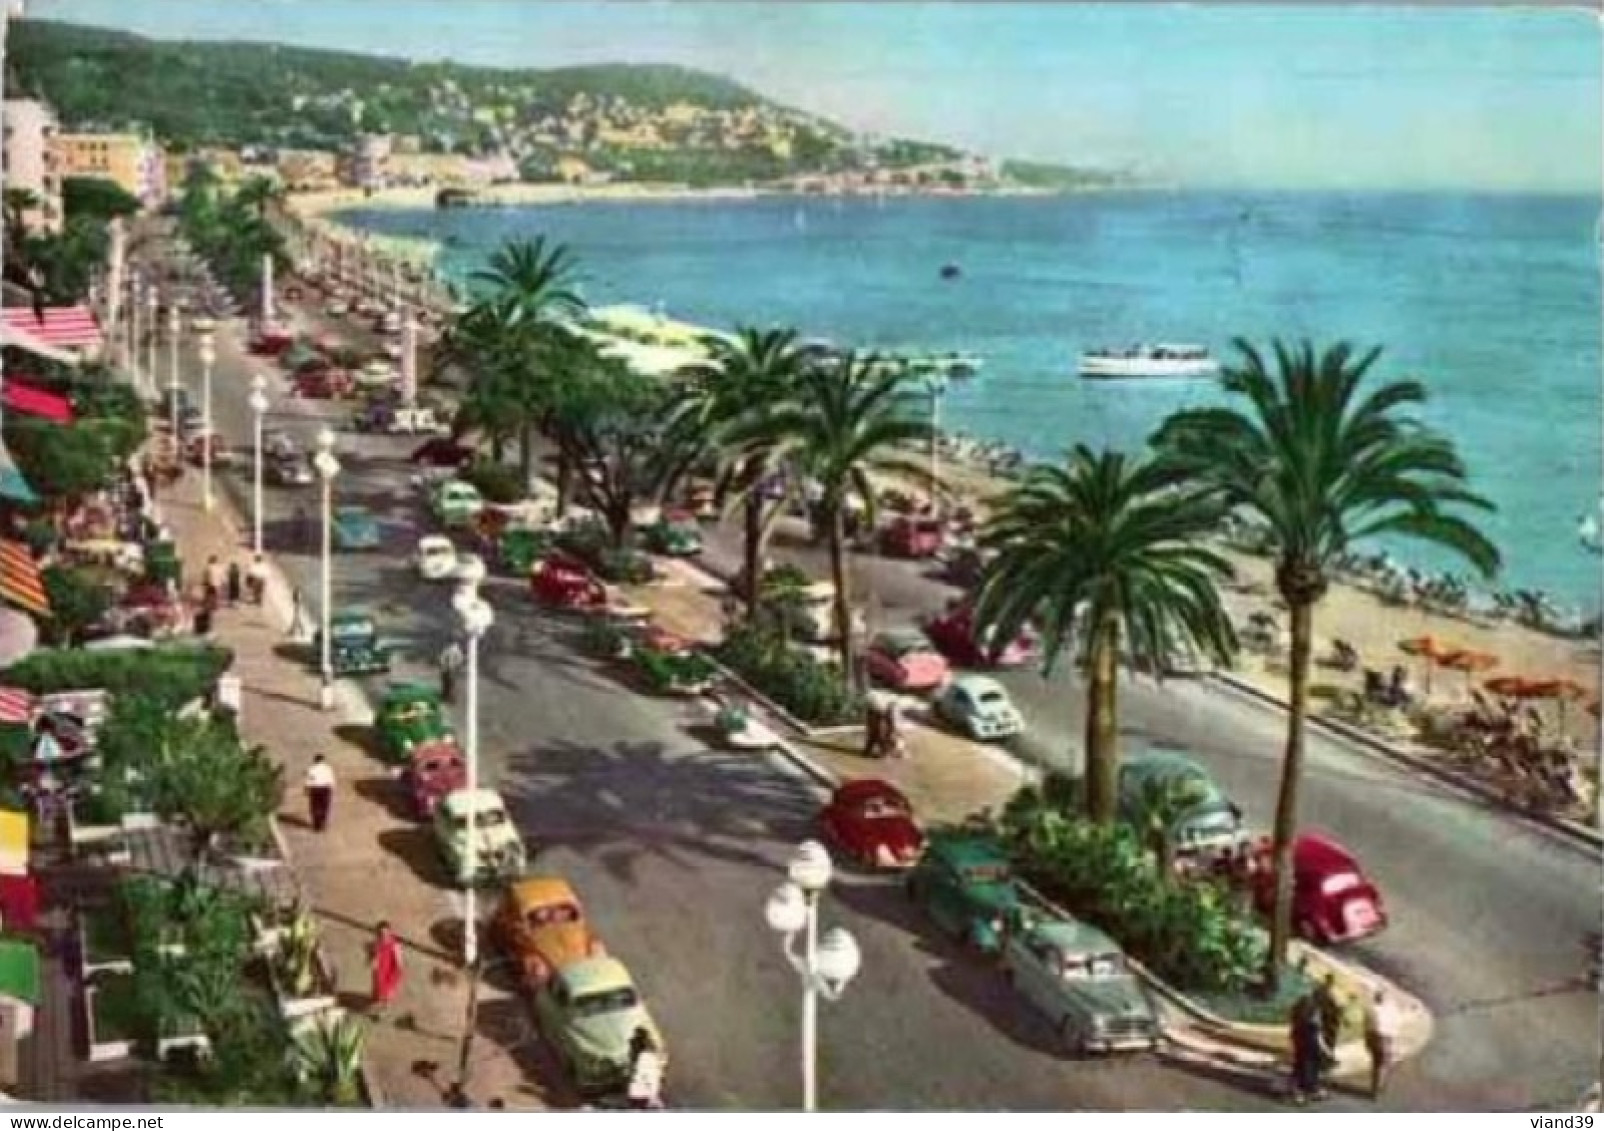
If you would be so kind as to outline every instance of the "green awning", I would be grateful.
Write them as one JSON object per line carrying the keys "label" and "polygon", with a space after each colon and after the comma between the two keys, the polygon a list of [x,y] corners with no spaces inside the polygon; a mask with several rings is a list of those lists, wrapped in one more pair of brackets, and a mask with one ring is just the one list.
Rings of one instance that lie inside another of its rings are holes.
{"label": "green awning", "polygon": [[40,997],[40,962],[38,953],[33,944],[25,941],[10,939],[0,939],[0,997],[9,997],[31,1004],[37,1004]]}

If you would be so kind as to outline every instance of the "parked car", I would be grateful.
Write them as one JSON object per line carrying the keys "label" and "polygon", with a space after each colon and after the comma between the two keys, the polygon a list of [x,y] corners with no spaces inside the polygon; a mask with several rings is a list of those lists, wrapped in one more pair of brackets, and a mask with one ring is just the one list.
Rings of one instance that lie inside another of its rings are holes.
{"label": "parked car", "polygon": [[437,692],[431,687],[412,682],[391,684],[385,692],[375,716],[374,724],[380,760],[402,766],[408,762],[415,747],[452,736],[452,728]]}
{"label": "parked car", "polygon": [[221,434],[215,431],[207,432],[202,431],[190,436],[186,443],[186,457],[193,466],[202,466],[206,458],[206,454],[209,448],[211,464],[215,467],[224,467],[233,465],[236,461],[236,454]]}
{"label": "parked car", "polygon": [[[835,586],[829,582],[821,581],[807,584],[796,591],[796,614],[799,622],[796,627],[799,636],[809,643],[826,643],[836,639],[835,608]],[[849,613],[853,635],[866,631],[866,623],[861,609],[853,608]]]}
{"label": "parked car", "polygon": [[475,455],[475,450],[447,438],[437,437],[425,441],[414,450],[409,457],[410,462],[423,467],[456,469],[472,461]]}
{"label": "parked car", "polygon": [[419,539],[413,557],[414,567],[424,580],[434,581],[450,579],[455,575],[459,564],[458,551],[449,538],[442,535],[426,535]]}
{"label": "parked car", "polygon": [[280,325],[264,324],[259,328],[257,334],[249,341],[248,349],[250,353],[260,356],[278,356],[292,345],[295,339],[293,332]]}
{"label": "parked car", "polygon": [[933,518],[919,518],[911,516],[898,516],[880,532],[881,551],[888,556],[911,559],[920,559],[933,557],[940,553],[944,543],[945,531],[941,521]]}
{"label": "parked car", "polygon": [[549,876],[532,876],[508,886],[490,927],[493,939],[517,969],[522,986],[529,991],[537,991],[553,974],[579,960],[606,955],[604,946],[587,919],[579,899],[566,879]]}
{"label": "parked car", "polygon": [[430,510],[437,520],[448,527],[472,522],[484,508],[484,502],[478,490],[471,483],[458,479],[449,479],[435,487],[430,496]]}
{"label": "parked car", "polygon": [[950,676],[950,669],[946,660],[923,635],[915,631],[893,631],[879,634],[872,639],[865,655],[865,661],[870,677],[877,682],[900,691],[924,691],[940,688]]}
{"label": "parked car", "polygon": [[[330,619],[330,657],[334,675],[340,677],[388,672],[390,665],[390,647],[379,638],[376,624],[369,614],[357,611],[335,612]],[[321,657],[321,629],[314,636],[313,644],[314,656]]]}
{"label": "parked car", "polygon": [[380,525],[369,510],[360,506],[348,505],[336,508],[332,516],[332,539],[335,549],[344,551],[378,549],[382,540]]}
{"label": "parked car", "polygon": [[1172,850],[1179,856],[1194,853],[1237,849],[1246,841],[1241,809],[1227,796],[1204,767],[1180,751],[1153,750],[1125,755],[1121,762],[1118,779],[1117,802],[1121,818],[1138,823],[1156,794],[1182,795],[1189,801],[1174,819],[1169,833]]}
{"label": "parked car", "polygon": [[340,369],[326,368],[299,371],[294,377],[293,395],[300,398],[326,400],[339,399],[350,395],[352,384],[349,373]]}
{"label": "parked car", "polygon": [[[525,865],[525,847],[499,793],[486,789],[474,790],[455,790],[439,801],[434,814],[435,841],[452,881],[459,887],[480,886],[484,884],[509,881],[521,875]],[[472,862],[470,856],[469,813],[473,817]]]}
{"label": "parked car", "polygon": [[896,787],[883,780],[870,778],[848,781],[837,788],[819,816],[819,823],[826,837],[853,858],[868,866],[888,868],[910,868],[916,863],[924,844],[924,835],[915,819],[910,802]]}
{"label": "parked car", "polygon": [[553,551],[535,563],[530,574],[532,594],[539,603],[550,607],[568,609],[600,609],[607,605],[607,593],[604,585],[583,562],[562,551]]}
{"label": "parked car", "polygon": [[1156,1047],[1159,1029],[1153,1005],[1118,945],[1100,930],[1072,918],[1024,919],[1002,944],[1003,975],[1031,1005],[1048,1017],[1070,1055],[1081,1056],[1094,1052],[1149,1051]]}
{"label": "parked car", "polygon": [[599,956],[573,962],[555,973],[535,996],[534,1013],[541,1034],[553,1050],[562,1069],[577,1090],[584,1095],[624,1088],[631,1072],[630,1042],[636,1029],[644,1028],[651,1034],[660,1057],[666,1065],[668,1050],[628,970],[615,957]]}
{"label": "parked car", "polygon": [[986,566],[994,555],[989,551],[972,546],[962,546],[952,550],[947,557],[942,577],[946,582],[966,591],[974,588],[979,582]]}
{"label": "parked car", "polygon": [[1012,703],[1006,690],[993,678],[963,673],[947,683],[933,701],[936,714],[961,732],[978,741],[1001,740],[1021,734],[1025,728],[1022,715]]}
{"label": "parked car", "polygon": [[1025,665],[1037,659],[1039,646],[1034,634],[1027,629],[1022,631],[1012,640],[999,647],[989,639],[982,640],[976,630],[972,605],[965,600],[953,604],[942,614],[928,620],[923,628],[932,643],[955,665],[972,668],[1007,668]]}
{"label": "parked car", "polygon": [[1022,905],[1006,853],[997,842],[985,834],[954,830],[934,831],[926,841],[924,852],[906,880],[909,897],[923,906],[940,928],[982,953],[995,954],[1002,948],[1005,938],[1023,919]]}
{"label": "parked car", "polygon": [[[1300,834],[1293,842],[1293,924],[1297,935],[1319,945],[1354,941],[1378,933],[1387,927],[1388,919],[1380,893],[1350,851],[1328,834],[1309,832]],[[1268,842],[1259,848],[1252,883],[1255,908],[1268,917],[1274,910],[1275,878]]]}
{"label": "parked car", "polygon": [[504,531],[494,539],[494,560],[502,572],[515,576],[527,576],[537,559],[550,551],[552,544],[551,536],[542,531],[513,528]]}
{"label": "parked car", "polygon": [[291,434],[282,430],[268,430],[263,437],[263,454],[266,459],[286,459],[303,454],[300,446]]}
{"label": "parked car", "polygon": [[694,514],[679,510],[665,510],[656,522],[643,528],[641,534],[645,546],[651,552],[667,556],[684,557],[700,554],[703,548],[702,532]]}
{"label": "parked car", "polygon": [[402,779],[412,812],[420,820],[430,821],[440,801],[446,796],[466,786],[466,766],[454,736],[446,735],[413,746]]}
{"label": "parked car", "polygon": [[284,487],[298,487],[309,486],[316,482],[316,475],[309,461],[303,456],[291,454],[286,456],[270,455],[265,459],[263,467],[264,479],[271,484]]}

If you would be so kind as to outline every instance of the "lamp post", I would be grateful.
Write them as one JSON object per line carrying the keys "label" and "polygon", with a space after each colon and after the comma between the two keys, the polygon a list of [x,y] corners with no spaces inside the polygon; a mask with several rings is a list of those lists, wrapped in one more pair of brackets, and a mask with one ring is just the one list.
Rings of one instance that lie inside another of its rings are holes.
{"label": "lamp post", "polygon": [[149,317],[146,332],[149,343],[148,361],[145,374],[147,392],[153,398],[158,395],[159,385],[157,355],[158,327],[160,300],[156,285],[152,285],[147,288],[146,305]]}
{"label": "lamp post", "polygon": [[252,377],[252,391],[248,402],[253,414],[254,430],[253,507],[253,555],[260,556],[263,552],[263,510],[264,418],[269,406],[266,393],[267,379],[260,372]]}
{"label": "lamp post", "polygon": [[[1585,515],[1579,520],[1577,532],[1579,543],[1589,552],[1600,558],[1601,568],[1604,568],[1604,496],[1602,494],[1597,508],[1592,515]],[[1595,823],[1600,832],[1604,834],[1604,672],[1601,672],[1599,694],[1600,733],[1599,738],[1599,750],[1595,763]],[[1604,932],[1600,933],[1598,950],[1595,959],[1600,973],[1599,978],[1604,980]],[[1600,1085],[1604,1087],[1604,1048],[1601,1048],[1599,1062],[1596,1069]],[[1604,640],[1604,611],[1600,611],[1600,638]],[[1604,982],[1595,983],[1595,989]]]}
{"label": "lamp post", "polygon": [[202,441],[201,446],[203,481],[203,509],[209,513],[213,510],[214,502],[212,483],[212,461],[214,437],[211,388],[212,369],[216,358],[213,334],[213,323],[211,319],[195,319],[194,324],[198,337],[198,356],[202,371]]}
{"label": "lamp post", "polygon": [[333,709],[334,699],[331,636],[332,580],[331,571],[331,540],[333,483],[341,467],[333,452],[335,437],[331,430],[324,428],[317,435],[314,468],[321,482],[321,528],[320,647],[320,704],[324,710]]}
{"label": "lamp post", "polygon": [[139,353],[141,343],[139,333],[140,313],[143,297],[143,289],[138,272],[134,271],[130,273],[128,285],[128,299],[127,346],[126,355],[129,377],[137,393],[144,394],[145,382],[141,372]]}
{"label": "lamp post", "polygon": [[169,309],[168,322],[168,330],[170,338],[170,387],[177,388],[179,384],[179,337],[181,329],[181,310],[184,304],[175,297]]}
{"label": "lamp post", "polygon": [[472,968],[478,957],[478,933],[475,883],[477,864],[477,829],[474,802],[478,785],[479,742],[478,668],[480,640],[494,622],[493,608],[478,595],[486,569],[477,558],[469,558],[458,574],[458,587],[452,602],[466,640],[465,723],[467,811],[465,817],[467,829],[465,870],[470,879],[465,895],[463,960],[466,967]]}
{"label": "lamp post", "polygon": [[[802,1051],[803,1111],[811,1112],[817,1109],[817,999],[838,1000],[860,968],[861,956],[857,943],[850,933],[839,927],[831,928],[819,939],[817,914],[819,899],[830,882],[834,868],[826,848],[817,841],[809,840],[799,845],[787,868],[788,879],[770,895],[764,913],[769,926],[783,936],[783,953],[803,984]],[[797,934],[805,936],[801,954],[797,949]]]}
{"label": "lamp post", "polygon": [[947,379],[938,373],[925,381],[925,388],[931,399],[931,432],[929,456],[930,477],[931,481],[930,494],[932,511],[939,509],[937,505],[940,463],[940,411],[941,401],[947,390]]}

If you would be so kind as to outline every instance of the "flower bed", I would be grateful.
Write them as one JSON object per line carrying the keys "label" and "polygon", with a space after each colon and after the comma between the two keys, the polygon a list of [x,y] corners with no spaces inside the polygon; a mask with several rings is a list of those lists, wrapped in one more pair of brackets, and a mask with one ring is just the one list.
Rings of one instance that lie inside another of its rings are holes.
{"label": "flower bed", "polygon": [[77,919],[77,930],[83,975],[87,979],[103,971],[129,973],[133,970],[133,947],[120,908],[113,906],[79,908]]}
{"label": "flower bed", "polygon": [[808,653],[792,648],[784,634],[769,627],[749,623],[733,627],[712,654],[753,688],[809,726],[833,726],[859,724],[864,716],[863,699],[844,681],[835,666],[824,664]]}
{"label": "flower bed", "polygon": [[139,1016],[132,972],[102,972],[84,986],[81,999],[88,1045],[87,1058],[93,1063],[127,1058],[132,1055],[139,1030]]}

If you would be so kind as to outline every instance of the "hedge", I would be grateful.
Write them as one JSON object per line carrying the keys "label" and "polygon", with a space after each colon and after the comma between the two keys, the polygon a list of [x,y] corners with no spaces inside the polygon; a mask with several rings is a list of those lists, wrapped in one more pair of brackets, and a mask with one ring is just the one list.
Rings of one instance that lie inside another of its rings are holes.
{"label": "hedge", "polygon": [[95,651],[76,649],[42,649],[0,672],[0,685],[18,688],[39,695],[65,691],[99,689],[114,694],[135,695],[157,702],[170,711],[213,692],[219,677],[233,664],[233,653],[225,647],[187,644],[166,645],[140,651]]}
{"label": "hedge", "polygon": [[810,726],[854,725],[863,722],[864,699],[843,680],[838,669],[793,646],[785,634],[766,624],[749,622],[732,627],[714,651],[714,656],[749,684]]}

